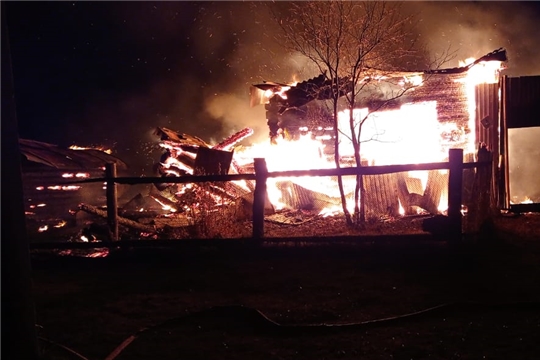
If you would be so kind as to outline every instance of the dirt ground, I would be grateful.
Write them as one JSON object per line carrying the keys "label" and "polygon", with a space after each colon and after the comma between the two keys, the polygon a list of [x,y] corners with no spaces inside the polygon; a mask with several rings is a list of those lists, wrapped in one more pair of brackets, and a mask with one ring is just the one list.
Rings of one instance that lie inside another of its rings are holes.
{"label": "dirt ground", "polygon": [[[540,325],[540,215],[502,216],[496,223],[495,235],[476,244],[455,245],[440,241],[399,243],[364,246],[349,246],[249,248],[144,249],[116,252],[105,258],[49,257],[33,254],[33,281],[38,329],[42,353],[46,359],[81,359],[50,341],[63,345],[89,359],[410,359],[537,359]],[[324,229],[333,225],[320,222],[317,227]],[[123,348],[118,347],[127,339],[133,340]],[[330,327],[323,324],[350,324]],[[391,318],[377,323],[368,321]]]}

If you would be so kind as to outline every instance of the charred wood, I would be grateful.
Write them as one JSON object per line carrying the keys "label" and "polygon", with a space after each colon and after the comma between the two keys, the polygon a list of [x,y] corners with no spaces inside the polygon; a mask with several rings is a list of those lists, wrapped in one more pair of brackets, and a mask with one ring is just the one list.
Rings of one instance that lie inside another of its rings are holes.
{"label": "charred wood", "polygon": [[[119,216],[118,217],[118,223],[124,226],[140,231],[153,233],[157,230],[152,226],[144,225],[132,220]],[[79,204],[79,210],[95,215],[99,216],[106,219],[107,217],[107,211],[88,204]]]}

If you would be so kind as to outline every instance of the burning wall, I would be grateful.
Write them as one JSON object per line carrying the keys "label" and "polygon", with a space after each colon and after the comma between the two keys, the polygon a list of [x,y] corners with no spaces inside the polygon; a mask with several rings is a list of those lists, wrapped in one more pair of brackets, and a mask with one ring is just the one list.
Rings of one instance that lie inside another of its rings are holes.
{"label": "burning wall", "polygon": [[[389,86],[375,80],[372,93],[359,101],[353,115],[357,122],[366,119],[361,131],[361,158],[367,164],[374,165],[418,163],[446,161],[449,148],[463,148],[468,158],[472,160],[479,140],[475,96],[475,86],[484,83],[497,83],[502,61],[506,61],[506,53],[504,49],[499,49],[476,60],[472,59],[465,62],[458,68],[391,74],[394,79],[402,77],[405,82],[420,79],[412,89],[395,98],[391,98],[396,92],[389,90],[390,96],[384,91],[391,87],[402,86],[399,81],[391,81]],[[447,172],[437,170],[435,174],[424,172],[409,173],[407,177],[397,177],[383,185],[371,182],[370,192],[386,193],[384,187],[405,188],[404,194],[400,200],[401,205],[415,204],[430,212],[445,210]],[[267,94],[267,102],[276,97],[282,105],[279,114],[286,114],[289,109],[283,109],[287,102],[291,102],[287,95],[294,88],[295,84],[264,83],[256,86]],[[350,136],[349,113],[346,109],[338,114],[338,125],[340,129],[340,155],[352,157],[353,152]],[[378,199],[387,203],[380,206],[373,200],[371,208],[383,209],[388,207],[395,208],[397,194],[388,193],[386,200]],[[308,157],[305,144],[297,147],[298,151]],[[411,185],[415,179],[421,183],[421,187]],[[411,194],[416,196],[416,201],[407,201]],[[269,125],[277,122],[267,117]],[[277,152],[269,147],[268,154]],[[306,132],[314,139],[318,138],[308,131]],[[281,170],[284,165],[280,165],[274,170]],[[304,160],[303,164],[310,164],[309,160]],[[307,81],[315,82],[319,77]],[[323,165],[310,168],[324,168]],[[271,138],[274,132],[271,125]]]}

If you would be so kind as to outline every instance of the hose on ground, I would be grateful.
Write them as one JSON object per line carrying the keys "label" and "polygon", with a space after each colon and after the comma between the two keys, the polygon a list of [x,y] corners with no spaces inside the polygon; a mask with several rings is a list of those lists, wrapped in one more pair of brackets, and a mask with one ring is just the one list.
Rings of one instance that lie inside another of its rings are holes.
{"label": "hose on ground", "polygon": [[481,311],[502,309],[510,307],[518,307],[524,310],[534,308],[540,308],[540,301],[528,302],[485,303],[481,302],[461,302],[445,303],[418,311],[396,316],[359,322],[330,324],[323,323],[296,325],[283,325],[271,319],[259,310],[240,305],[222,306],[213,307],[196,312],[169,319],[155,325],[142,328],[127,338],[108,355],[104,360],[114,360],[128,346],[141,335],[149,330],[154,330],[169,325],[173,322],[207,318],[232,317],[236,320],[247,322],[257,330],[267,335],[282,336],[314,335],[327,334],[338,331],[355,330],[363,330],[377,326],[392,325],[408,320],[441,313],[445,311],[456,310]]}
{"label": "hose on ground", "polygon": [[53,341],[42,337],[37,336],[38,340],[45,342],[49,344],[60,348],[74,356],[78,359],[83,360],[89,360],[89,359],[72,349],[66,346]]}

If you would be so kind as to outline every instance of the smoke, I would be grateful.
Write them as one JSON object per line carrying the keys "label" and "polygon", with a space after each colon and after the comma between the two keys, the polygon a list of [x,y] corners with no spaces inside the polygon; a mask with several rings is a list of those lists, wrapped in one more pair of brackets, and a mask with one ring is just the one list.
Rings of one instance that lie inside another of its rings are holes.
{"label": "smoke", "polygon": [[194,2],[148,3],[131,3],[129,7],[119,5],[110,16],[114,19],[130,18],[122,38],[128,40],[134,48],[139,49],[148,67],[154,67],[153,76],[140,79],[142,84],[139,89],[126,93],[115,103],[103,104],[97,113],[93,112],[92,117],[106,118],[116,123],[116,127],[123,129],[121,134],[109,134],[122,138],[123,144],[118,145],[119,153],[127,154],[135,149],[144,148],[146,166],[157,156],[151,141],[157,143],[158,138],[152,136],[152,129],[161,126],[200,137],[211,143],[216,143],[245,127],[254,128],[255,134],[246,141],[259,142],[268,138],[268,132],[263,105],[250,108],[249,90],[251,85],[265,80],[287,82],[313,76],[305,73],[310,66],[307,60],[297,55],[288,53],[274,38],[276,26],[272,16],[271,4],[264,3],[222,2]]}
{"label": "smoke", "polygon": [[[319,74],[309,61],[300,55],[287,52],[275,38],[278,30],[272,11],[286,11],[288,2],[64,2],[41,4],[11,3],[10,20],[13,54],[20,59],[36,59],[31,69],[47,68],[43,72],[55,77],[49,84],[33,78],[56,95],[51,101],[62,101],[66,103],[49,105],[44,99],[42,109],[32,101],[44,98],[43,93],[21,94],[19,98],[27,109],[38,109],[29,129],[47,128],[43,116],[50,116],[50,122],[56,121],[55,132],[26,131],[38,135],[35,139],[66,145],[75,143],[80,145],[101,144],[114,147],[117,154],[134,169],[149,168],[156,158],[157,137],[151,134],[155,126],[163,126],[216,142],[244,127],[254,128],[253,142],[265,139],[268,133],[263,106],[249,108],[249,87],[264,80],[281,82],[302,81]],[[534,3],[468,2],[404,2],[410,11],[419,14],[421,35],[433,53],[440,53],[449,46],[457,51],[457,57],[447,66],[457,66],[457,60],[481,56],[500,47],[508,49],[509,63],[508,74],[514,76],[540,73],[537,60],[540,51],[539,40],[535,33],[534,17],[538,10]],[[50,62],[65,61],[50,70],[36,53],[27,52],[35,48],[51,56]],[[35,24],[36,34],[28,30],[28,23]],[[71,80],[59,85],[61,76]],[[39,14],[28,20],[29,13]],[[38,39],[46,35],[47,43]],[[39,15],[46,8],[47,16]]]}
{"label": "smoke", "polygon": [[[147,46],[155,46],[150,33],[164,46],[178,45],[179,55],[166,65],[172,70],[151,80],[147,89],[130,99],[124,107],[123,118],[136,118],[138,123],[147,127],[164,126],[195,135],[214,143],[245,127],[252,127],[256,132],[249,140],[256,142],[266,139],[268,132],[263,106],[249,108],[249,86],[264,80],[283,82],[302,80],[318,75],[309,60],[298,54],[289,53],[275,39],[278,29],[271,11],[286,11],[287,5],[261,2],[212,2],[180,3],[141,3],[141,21],[135,21],[130,35]],[[507,74],[515,76],[540,73],[540,68],[535,59],[539,56],[540,48],[534,29],[535,24],[530,5],[526,3],[482,2],[405,2],[411,11],[419,13],[419,31],[434,57],[450,48],[456,51],[455,58],[445,66],[458,66],[458,61],[471,57],[477,58],[500,47],[507,48],[509,58]],[[155,17],[142,17],[149,12]],[[182,21],[169,21],[180,16]]]}
{"label": "smoke", "polygon": [[540,65],[537,60],[540,56],[540,39],[537,35],[537,18],[540,13],[540,8],[536,2],[474,2],[405,2],[410,11],[417,14],[420,20],[419,27],[422,39],[426,42],[433,55],[441,54],[450,47],[455,53],[455,58],[444,67],[458,66],[458,61],[471,57],[478,58],[500,47],[506,48],[509,60],[505,74],[512,76],[536,75],[540,73]]}

